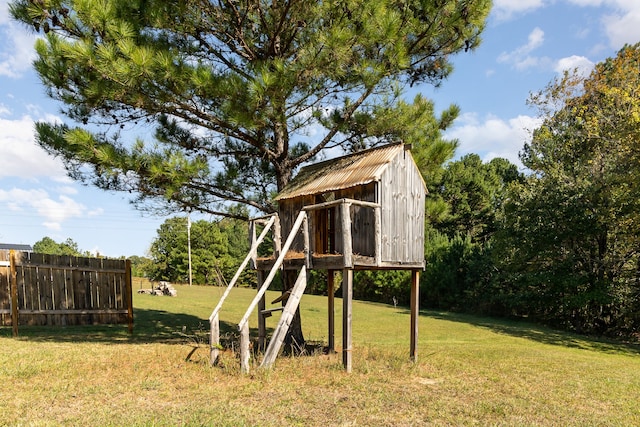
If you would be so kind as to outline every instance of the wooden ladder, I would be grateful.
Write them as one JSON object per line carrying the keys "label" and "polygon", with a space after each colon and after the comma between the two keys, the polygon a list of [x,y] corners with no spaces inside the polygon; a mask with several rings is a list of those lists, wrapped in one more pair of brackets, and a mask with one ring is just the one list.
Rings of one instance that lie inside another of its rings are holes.
{"label": "wooden ladder", "polygon": [[[269,274],[260,287],[258,291],[238,325],[238,329],[240,333],[240,356],[241,370],[244,374],[249,372],[249,328],[248,323],[249,317],[260,301],[282,265],[288,251],[293,243],[297,233],[302,228],[304,232],[305,240],[305,247],[308,247],[308,228],[303,226],[307,221],[307,216],[305,211],[300,211],[284,244]],[[292,293],[286,305],[281,318],[281,323],[289,317],[288,323],[284,332],[285,335],[290,325],[292,316],[299,303],[300,298],[306,286],[306,266],[303,267],[293,288],[301,288],[296,296]],[[287,307],[295,302],[295,307],[292,308],[291,315],[287,315]],[[279,351],[282,342],[279,343],[277,350]],[[275,355],[273,357],[277,356],[277,352],[274,348]]]}
{"label": "wooden ladder", "polygon": [[282,313],[281,317],[267,348],[263,359],[260,368],[270,368],[273,364],[280,350],[287,332],[288,331],[307,284],[306,267],[303,265]]}

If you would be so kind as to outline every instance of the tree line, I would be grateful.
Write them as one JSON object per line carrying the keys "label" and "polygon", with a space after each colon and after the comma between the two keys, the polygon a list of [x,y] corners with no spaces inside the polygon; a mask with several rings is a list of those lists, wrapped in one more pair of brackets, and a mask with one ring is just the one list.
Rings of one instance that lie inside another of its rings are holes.
{"label": "tree line", "polygon": [[531,97],[529,102],[540,110],[542,122],[520,154],[527,173],[521,173],[500,158],[483,165],[474,154],[447,165],[441,180],[429,184],[433,196],[426,206],[430,216],[427,243],[427,266],[422,283],[423,305],[436,308],[502,316],[524,317],[577,332],[638,338],[640,325],[640,125],[640,45],[624,46],[617,55],[598,64],[589,76],[568,72]]}

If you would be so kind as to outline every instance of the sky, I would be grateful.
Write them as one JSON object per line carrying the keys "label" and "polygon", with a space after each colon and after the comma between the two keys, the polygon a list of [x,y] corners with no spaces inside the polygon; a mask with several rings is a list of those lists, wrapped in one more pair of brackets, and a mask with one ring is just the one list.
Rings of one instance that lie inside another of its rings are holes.
{"label": "sky", "polygon": [[[539,122],[538,114],[525,103],[531,93],[541,90],[564,70],[577,68],[587,74],[596,63],[613,56],[626,43],[633,44],[640,41],[640,0],[494,0],[494,5],[483,35],[483,43],[474,51],[460,54],[453,58],[454,73],[438,88],[427,86],[418,89],[433,101],[438,112],[456,103],[462,112],[445,136],[459,140],[457,157],[476,152],[486,161],[496,157],[504,157],[519,165],[518,154]],[[33,126],[36,121],[64,121],[59,105],[48,98],[32,66],[35,36],[9,18],[7,0],[0,0],[0,243],[33,244],[47,236],[59,242],[72,238],[81,250],[111,257],[145,255],[165,218],[143,215],[130,204],[126,195],[106,192],[93,187],[84,186],[68,178],[60,160],[48,155],[35,143]]]}

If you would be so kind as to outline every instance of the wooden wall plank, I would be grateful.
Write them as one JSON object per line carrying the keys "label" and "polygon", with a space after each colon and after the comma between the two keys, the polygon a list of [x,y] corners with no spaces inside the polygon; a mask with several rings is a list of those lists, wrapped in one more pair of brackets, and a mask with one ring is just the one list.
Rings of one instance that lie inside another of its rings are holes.
{"label": "wooden wall plank", "polygon": [[[52,309],[57,311],[65,309],[66,302],[64,289],[65,281],[65,268],[52,269]],[[62,315],[59,312],[51,317],[54,325],[66,325],[66,321]],[[60,257],[59,261],[64,268],[68,263],[68,257]]]}
{"label": "wooden wall plank", "polygon": [[11,290],[12,328],[12,332],[14,337],[18,335],[19,316],[18,297],[17,269],[16,265],[17,257],[15,251],[10,251],[10,286]]}
{"label": "wooden wall plank", "polygon": [[17,275],[19,296],[22,295],[22,301],[19,301],[19,308],[30,309],[39,309],[38,282],[39,284],[37,268],[30,268],[25,265],[17,265]]}

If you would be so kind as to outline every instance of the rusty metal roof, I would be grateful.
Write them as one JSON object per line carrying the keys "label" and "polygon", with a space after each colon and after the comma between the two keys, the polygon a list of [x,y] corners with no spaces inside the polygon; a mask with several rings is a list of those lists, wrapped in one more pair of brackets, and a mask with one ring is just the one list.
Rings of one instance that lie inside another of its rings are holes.
{"label": "rusty metal roof", "polygon": [[404,150],[404,144],[398,143],[362,151],[345,156],[328,160],[303,167],[300,171],[278,195],[275,200],[288,199],[306,195],[317,194],[343,189],[365,184],[379,180],[385,168],[395,157]]}

